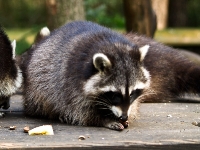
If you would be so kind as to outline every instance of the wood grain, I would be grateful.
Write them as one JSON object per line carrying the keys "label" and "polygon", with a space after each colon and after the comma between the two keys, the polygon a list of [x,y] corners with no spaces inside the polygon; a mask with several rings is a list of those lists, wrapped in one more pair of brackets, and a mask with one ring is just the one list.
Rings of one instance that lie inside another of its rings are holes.
{"label": "wood grain", "polygon": [[[73,126],[67,125],[58,121],[54,121],[40,118],[31,118],[24,115],[22,105],[22,96],[18,95],[12,96],[11,104],[11,108],[6,112],[6,116],[4,118],[0,118],[0,149],[71,149],[109,149],[162,149],[167,149],[171,148],[176,149],[197,149],[200,145],[200,128],[191,124],[195,121],[200,121],[200,103],[145,103],[141,104],[140,115],[138,119],[126,129],[120,132],[98,127],[91,127]],[[30,136],[26,133],[24,133],[24,127],[29,125],[30,129],[42,125],[46,125],[50,123],[53,127],[55,135],[49,136]],[[16,126],[16,130],[9,130],[9,126]],[[85,140],[80,140],[79,137],[81,135],[85,136]]]}

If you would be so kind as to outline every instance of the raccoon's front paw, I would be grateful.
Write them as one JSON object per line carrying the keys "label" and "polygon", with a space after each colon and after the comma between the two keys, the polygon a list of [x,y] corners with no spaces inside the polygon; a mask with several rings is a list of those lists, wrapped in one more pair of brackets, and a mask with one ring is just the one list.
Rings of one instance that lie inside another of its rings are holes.
{"label": "raccoon's front paw", "polygon": [[106,123],[104,126],[110,129],[120,131],[124,129],[124,127],[121,123],[117,122],[108,122],[110,123]]}
{"label": "raccoon's front paw", "polygon": [[129,122],[127,121],[120,121],[120,123],[125,127],[123,128],[127,128],[129,126]]}

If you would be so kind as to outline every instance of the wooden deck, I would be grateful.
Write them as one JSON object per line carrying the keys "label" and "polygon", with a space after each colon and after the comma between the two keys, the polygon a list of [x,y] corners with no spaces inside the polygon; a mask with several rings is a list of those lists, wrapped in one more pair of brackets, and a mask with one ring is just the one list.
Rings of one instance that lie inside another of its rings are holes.
{"label": "wooden deck", "polygon": [[[145,103],[141,105],[141,111],[139,119],[134,122],[130,127],[120,132],[111,130],[105,128],[89,127],[71,126],[55,121],[27,117],[23,114],[22,101],[22,96],[18,95],[12,96],[11,107],[4,118],[0,118],[0,149],[96,149],[96,150],[100,149],[104,150],[111,149],[148,149],[167,149],[171,148],[176,149],[200,149],[200,127],[193,125],[192,122],[200,122],[200,103]],[[47,124],[51,124],[53,127],[55,135],[49,136],[44,136],[40,135],[34,136],[30,136],[26,133],[23,132],[23,127],[28,126],[31,128]],[[80,135],[86,136],[86,140],[79,140]],[[16,130],[9,130],[9,126],[16,126]]]}
{"label": "wooden deck", "polygon": [[196,28],[170,28],[162,30],[157,30],[155,33],[154,39],[162,43],[172,46],[200,46],[200,29]]}

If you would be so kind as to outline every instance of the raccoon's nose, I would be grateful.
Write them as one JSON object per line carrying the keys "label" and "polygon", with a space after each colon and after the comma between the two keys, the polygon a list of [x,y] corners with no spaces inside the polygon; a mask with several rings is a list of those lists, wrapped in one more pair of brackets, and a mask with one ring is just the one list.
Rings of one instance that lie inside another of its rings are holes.
{"label": "raccoon's nose", "polygon": [[121,115],[123,116],[119,117],[120,121],[124,122],[128,120],[128,116],[126,115]]}

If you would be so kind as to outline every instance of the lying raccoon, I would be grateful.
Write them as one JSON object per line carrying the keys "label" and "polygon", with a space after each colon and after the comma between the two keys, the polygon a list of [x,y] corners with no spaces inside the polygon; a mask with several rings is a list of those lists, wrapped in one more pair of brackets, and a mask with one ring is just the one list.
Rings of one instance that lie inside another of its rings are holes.
{"label": "lying raccoon", "polygon": [[[192,93],[196,94],[200,93],[200,78],[199,80],[200,72],[200,68],[197,64],[197,58],[200,62],[200,57],[195,54],[191,55],[192,53],[175,50],[172,48],[159,43],[149,38],[135,34],[127,34],[126,37],[131,41],[137,45],[142,46],[148,44],[150,47],[144,61],[144,64],[151,76],[151,82],[149,88],[143,90],[143,93],[140,98],[140,101],[159,102],[170,101],[178,98],[179,97],[185,96],[186,93]],[[186,57],[195,58],[194,62],[189,61]]]}
{"label": "lying raccoon", "polygon": [[[22,76],[21,72],[19,68],[16,64],[15,59],[15,51],[16,43],[17,42],[13,41],[12,45],[2,28],[0,28],[0,108],[7,109],[11,106],[10,105],[9,100],[11,95],[16,92],[17,89],[21,86],[22,80]],[[1,114],[2,116],[2,113]]]}
{"label": "lying raccoon", "polygon": [[124,123],[128,120],[131,109],[131,104],[137,103],[136,99],[144,89],[148,87],[150,82],[150,77],[148,72],[143,65],[143,60],[148,50],[148,45],[141,48],[127,40],[125,37],[99,25],[89,22],[72,22],[58,29],[28,52],[28,57],[24,60],[23,70],[25,79],[24,82],[24,107],[27,114],[32,115],[44,116],[50,118],[59,118],[60,120],[69,124],[89,126],[102,126],[117,130],[121,130],[128,125]]}
{"label": "lying raccoon", "polygon": [[[72,22],[58,29],[28,52],[28,57],[26,57],[23,66],[25,80],[24,103],[25,112],[30,115],[44,116],[50,118],[58,118],[63,122],[74,125],[101,126],[116,130],[122,130],[128,126],[127,120],[134,119],[136,115],[139,102],[144,101],[155,101],[168,100],[176,97],[185,92],[196,92],[200,91],[198,87],[198,76],[199,68],[185,59],[182,55],[170,48],[160,44],[148,38],[139,36],[135,34],[131,34],[124,36],[116,33],[106,28],[90,22]],[[148,51],[149,45],[151,49]]]}

